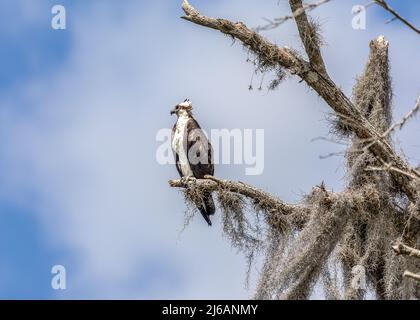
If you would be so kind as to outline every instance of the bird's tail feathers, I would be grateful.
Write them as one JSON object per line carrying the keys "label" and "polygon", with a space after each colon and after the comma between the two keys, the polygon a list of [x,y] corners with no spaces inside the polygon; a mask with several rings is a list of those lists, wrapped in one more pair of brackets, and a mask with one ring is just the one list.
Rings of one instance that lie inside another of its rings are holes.
{"label": "bird's tail feathers", "polygon": [[205,193],[203,195],[201,203],[197,204],[197,206],[204,219],[205,219],[209,226],[213,225],[212,224],[212,223],[209,216],[214,215],[215,211],[215,206],[211,193]]}

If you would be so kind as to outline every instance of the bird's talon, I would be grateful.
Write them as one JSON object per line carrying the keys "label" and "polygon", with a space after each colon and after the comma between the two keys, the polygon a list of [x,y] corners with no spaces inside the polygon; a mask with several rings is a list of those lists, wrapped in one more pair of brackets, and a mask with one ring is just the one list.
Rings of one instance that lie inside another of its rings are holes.
{"label": "bird's talon", "polygon": [[186,177],[181,177],[181,179],[180,180],[183,185],[186,185],[187,183]]}
{"label": "bird's talon", "polygon": [[186,180],[187,178],[187,183],[190,185],[196,185],[196,179],[193,177],[187,177]]}

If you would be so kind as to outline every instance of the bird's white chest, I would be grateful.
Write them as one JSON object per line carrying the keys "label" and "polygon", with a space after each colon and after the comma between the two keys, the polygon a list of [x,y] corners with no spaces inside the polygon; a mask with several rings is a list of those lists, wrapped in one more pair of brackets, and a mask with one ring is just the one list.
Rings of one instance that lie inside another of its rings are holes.
{"label": "bird's white chest", "polygon": [[179,163],[181,170],[183,176],[194,176],[189,163],[186,147],[187,147],[187,133],[186,129],[187,123],[189,119],[188,117],[180,117],[177,121],[173,138],[172,143],[172,148],[174,152],[178,154],[179,159]]}

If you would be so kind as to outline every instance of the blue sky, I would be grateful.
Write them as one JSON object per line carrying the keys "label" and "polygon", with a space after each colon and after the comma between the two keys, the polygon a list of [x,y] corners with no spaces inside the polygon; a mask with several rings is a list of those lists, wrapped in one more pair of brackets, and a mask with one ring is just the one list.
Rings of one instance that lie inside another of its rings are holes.
{"label": "blue sky", "polygon": [[[246,90],[253,72],[241,47],[212,31],[205,30],[181,20],[180,1],[86,0],[51,1],[43,0],[4,0],[0,5],[0,187],[0,299],[119,298],[246,298],[251,297],[256,271],[249,291],[244,288],[246,262],[222,237],[219,219],[211,230],[197,218],[180,236],[185,208],[179,193],[169,188],[166,181],[177,176],[174,167],[158,165],[155,160],[156,132],[173,124],[168,112],[171,106],[188,96],[196,103],[196,115],[204,128],[264,128],[266,133],[265,173],[261,176],[246,177],[241,166],[220,166],[215,174],[224,177],[248,181],[277,194],[288,201],[294,201],[323,179],[333,189],[341,189],[343,182],[343,161],[339,158],[320,160],[319,155],[341,150],[340,146],[323,143],[310,143],[311,138],[328,134],[327,107],[306,88],[293,78],[271,93]],[[334,1],[313,13],[321,20],[327,45],[324,49],[328,69],[348,94],[366,60],[369,40],[383,33],[389,40],[395,95],[395,117],[399,118],[409,110],[420,90],[418,78],[420,44],[417,36],[397,22],[383,24],[390,16],[378,8],[369,8],[366,31],[351,30],[351,7],[358,1]],[[277,1],[198,1],[191,1],[202,11],[211,15],[243,20],[251,25],[262,23],[262,18],[288,14],[284,0],[277,7]],[[397,137],[411,162],[420,163],[419,122],[413,121]],[[294,25],[290,23],[265,34],[276,42],[299,48]],[[419,1],[389,1],[392,5],[410,20],[420,26]],[[56,31],[50,28],[51,8],[55,4],[65,5],[67,12],[67,30]],[[57,292],[51,288],[51,267],[58,264],[65,265],[67,273],[67,290]]]}

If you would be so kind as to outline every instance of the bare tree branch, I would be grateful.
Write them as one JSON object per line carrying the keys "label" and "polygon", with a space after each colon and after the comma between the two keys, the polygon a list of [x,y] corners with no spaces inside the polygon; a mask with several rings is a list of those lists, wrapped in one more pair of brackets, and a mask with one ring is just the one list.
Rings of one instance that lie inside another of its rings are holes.
{"label": "bare tree branch", "polygon": [[[368,139],[375,140],[382,135],[375,128],[361,113],[352,103],[350,100],[330,78],[329,76],[320,72],[309,63],[302,59],[293,51],[287,48],[278,46],[266,40],[262,36],[246,27],[244,23],[240,22],[234,23],[225,19],[207,17],[201,14],[189,4],[188,0],[184,0],[182,6],[186,15],[182,18],[199,25],[214,29],[241,41],[247,47],[256,54],[259,59],[268,65],[285,67],[291,74],[295,74],[305,81],[309,86],[315,90],[336,113],[337,115],[347,117],[352,120],[352,129],[357,136],[361,139]],[[414,203],[418,192],[411,182],[411,178],[400,172],[412,172],[410,166],[400,157],[395,152],[392,146],[386,141],[378,141],[371,145],[369,149],[377,158],[381,159],[386,163],[392,164],[398,171],[394,170],[390,172],[394,178],[411,201]],[[388,50],[388,43],[382,36],[371,43],[371,50]]]}
{"label": "bare tree branch", "polygon": [[[242,182],[238,182],[218,179],[212,176],[205,176],[205,179],[198,179],[192,178],[177,180],[169,180],[170,187],[183,188],[189,194],[202,194],[208,192],[214,192],[218,194],[219,200],[225,198],[227,193],[240,195],[250,200],[255,212],[264,212],[266,220],[269,226],[281,232],[289,228],[295,230],[299,230],[303,228],[310,216],[311,208],[306,203],[292,204],[287,203],[270,194],[255,187]],[[224,203],[220,203],[221,209]]]}
{"label": "bare tree branch", "polygon": [[403,171],[395,167],[388,163],[384,163],[384,166],[382,167],[375,167],[371,166],[366,168],[365,170],[368,171],[376,171],[395,172],[404,175],[414,180],[416,180],[420,181],[420,177],[417,171],[417,170],[412,169],[412,171],[411,172],[405,171]]}
{"label": "bare tree branch", "polygon": [[221,31],[223,33],[241,41],[252,50],[256,52],[260,52],[264,56],[264,60],[273,65],[279,64],[297,74],[304,73],[306,70],[305,61],[297,56],[294,52],[285,48],[280,48],[273,44],[268,42],[255,32],[249,29],[241,22],[234,23],[228,20],[224,19],[207,17],[200,14],[196,9],[191,6],[187,0],[184,0],[182,7],[186,15],[182,17],[184,19],[199,25]]}
{"label": "bare tree branch", "polygon": [[415,257],[420,259],[420,250],[413,248],[401,243],[395,244],[397,245],[392,246],[392,250],[393,249],[395,253],[403,255],[407,255],[413,257]]}
{"label": "bare tree branch", "polygon": [[394,16],[394,19],[390,20],[392,21],[396,19],[400,20],[403,23],[414,31],[418,34],[420,34],[420,29],[416,27],[411,23],[403,17],[397,12],[392,8],[391,8],[385,0],[374,0],[376,4],[377,4],[389,12]]}
{"label": "bare tree branch", "polygon": [[416,280],[419,281],[420,281],[420,274],[416,274],[409,271],[405,271],[403,275],[405,277],[411,278]]}
{"label": "bare tree branch", "polygon": [[[400,255],[404,255],[415,258],[420,259],[420,250],[411,247],[401,243],[395,244],[397,245],[392,246],[392,248],[396,254]],[[411,278],[420,281],[420,274],[417,274],[406,270],[403,275],[405,277]]]}
{"label": "bare tree branch", "polygon": [[288,204],[266,192],[245,183],[218,179],[211,176],[206,176],[205,179],[197,179],[191,178],[187,181],[183,180],[169,180],[169,186],[180,188],[199,187],[204,189],[207,191],[214,191],[220,188],[230,192],[237,193],[258,202],[263,202],[265,206],[270,207],[272,212],[279,212],[285,215],[292,214],[297,209],[301,209],[302,205]]}
{"label": "bare tree branch", "polygon": [[[303,5],[301,0],[289,0],[290,5],[291,9],[294,14],[296,23],[298,28],[300,37],[303,43],[311,65],[315,67],[318,71],[324,75],[327,74],[324,62],[321,54],[320,47],[320,41],[317,29],[313,22],[309,20],[307,16]],[[316,5],[319,5],[328,1],[322,1]]]}

